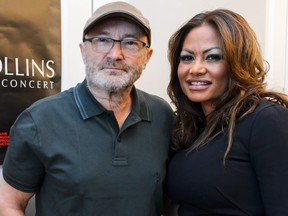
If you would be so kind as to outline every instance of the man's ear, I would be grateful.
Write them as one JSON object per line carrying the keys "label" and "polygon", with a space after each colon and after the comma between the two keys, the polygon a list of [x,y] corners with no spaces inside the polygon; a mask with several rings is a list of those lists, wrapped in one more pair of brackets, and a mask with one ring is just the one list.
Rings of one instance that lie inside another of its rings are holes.
{"label": "man's ear", "polygon": [[79,46],[81,53],[82,59],[85,65],[86,60],[86,56],[85,45],[82,41],[79,45]]}
{"label": "man's ear", "polygon": [[143,69],[145,69],[147,64],[149,61],[153,53],[153,49],[151,48],[147,48],[147,51],[144,62]]}

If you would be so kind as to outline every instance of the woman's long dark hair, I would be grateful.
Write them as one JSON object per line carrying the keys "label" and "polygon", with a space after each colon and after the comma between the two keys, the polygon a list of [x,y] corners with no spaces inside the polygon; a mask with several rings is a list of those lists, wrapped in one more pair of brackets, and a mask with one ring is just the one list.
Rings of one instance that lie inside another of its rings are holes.
{"label": "woman's long dark hair", "polygon": [[[218,9],[213,11],[201,13],[195,16],[186,23],[177,31],[172,35],[169,41],[169,45],[168,56],[171,68],[170,81],[167,90],[168,94],[176,108],[178,120],[172,136],[175,149],[187,149],[190,151],[199,148],[207,143],[220,133],[224,132],[228,134],[228,145],[224,157],[224,163],[232,145],[233,130],[236,122],[254,110],[260,101],[271,101],[287,107],[288,105],[287,97],[281,93],[266,90],[265,78],[270,66],[264,63],[259,46],[254,32],[244,18],[236,13],[226,9]],[[177,73],[179,62],[179,58],[185,38],[191,30],[202,25],[203,23],[207,24],[216,29],[219,34],[224,57],[228,64],[230,79],[228,89],[215,103],[215,110],[207,116],[204,115],[201,105],[188,99],[181,89]]]}

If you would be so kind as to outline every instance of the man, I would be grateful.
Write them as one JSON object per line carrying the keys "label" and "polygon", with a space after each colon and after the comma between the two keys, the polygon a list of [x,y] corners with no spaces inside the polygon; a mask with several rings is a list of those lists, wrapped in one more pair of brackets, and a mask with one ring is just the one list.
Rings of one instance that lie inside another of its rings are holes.
{"label": "man", "polygon": [[152,54],[150,26],[148,21],[137,8],[125,2],[115,2],[99,7],[87,22],[84,28],[83,41],[80,45],[82,55],[86,68],[86,79],[75,87],[54,96],[40,100],[27,109],[20,115],[11,129],[9,146],[3,166],[3,178],[0,188],[0,216],[7,216],[23,215],[28,201],[36,193],[36,215],[45,216],[71,215],[92,216],[102,215],[107,216],[161,216],[162,200],[162,190],[165,173],[165,164],[168,156],[170,136],[174,115],[168,103],[158,97],[150,95],[135,88],[134,84],[141,74]]}

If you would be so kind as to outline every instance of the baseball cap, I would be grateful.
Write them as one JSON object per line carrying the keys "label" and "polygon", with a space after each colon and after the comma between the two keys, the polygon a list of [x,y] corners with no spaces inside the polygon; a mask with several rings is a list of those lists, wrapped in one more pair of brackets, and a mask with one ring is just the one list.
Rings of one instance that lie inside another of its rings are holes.
{"label": "baseball cap", "polygon": [[134,6],[126,2],[120,1],[115,1],[117,2],[112,2],[104,5],[95,10],[95,11],[92,15],[87,21],[84,27],[83,35],[83,39],[86,33],[93,27],[98,23],[105,18],[110,17],[124,17],[129,19],[140,25],[143,29],[147,35],[149,45],[151,45],[151,30],[150,25],[148,19],[144,17],[140,10],[139,10]]}

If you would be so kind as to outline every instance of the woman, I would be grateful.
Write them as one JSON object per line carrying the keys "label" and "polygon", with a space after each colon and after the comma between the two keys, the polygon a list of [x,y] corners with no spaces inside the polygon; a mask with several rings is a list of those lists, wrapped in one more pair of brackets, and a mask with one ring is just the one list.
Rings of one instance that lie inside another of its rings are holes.
{"label": "woman", "polygon": [[220,9],[198,14],[181,27],[169,40],[169,59],[171,66],[171,78],[168,88],[168,94],[175,105],[178,118],[178,122],[173,133],[173,143],[176,151],[169,164],[167,176],[167,190],[171,200],[179,205],[178,216],[207,215],[230,215],[273,216],[288,215],[288,134],[287,130],[288,120],[287,97],[283,94],[266,90],[265,79],[268,70],[263,61],[255,34],[243,17],[236,13],[225,9]]}

